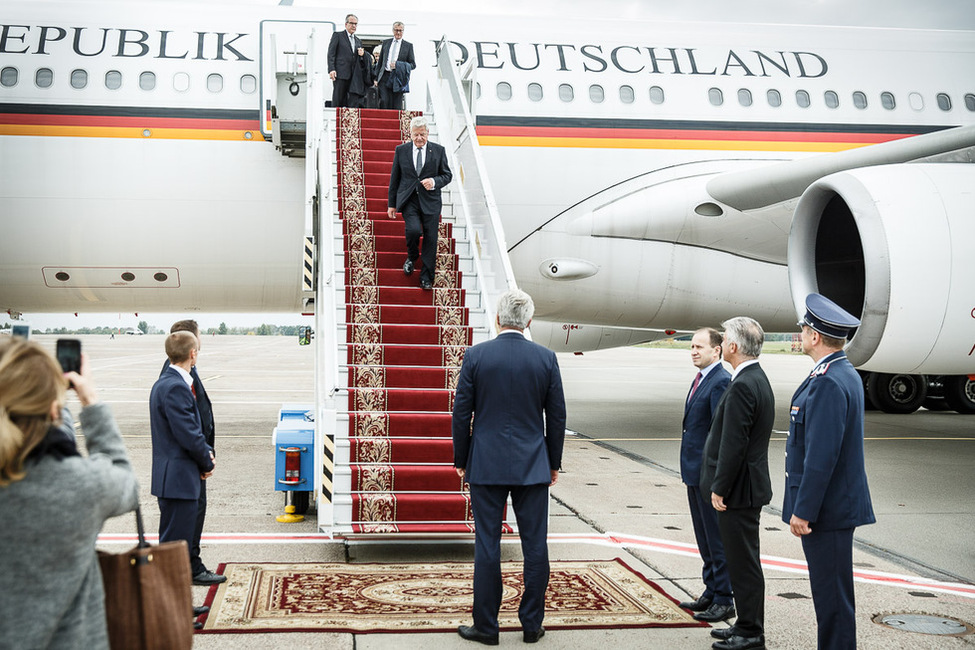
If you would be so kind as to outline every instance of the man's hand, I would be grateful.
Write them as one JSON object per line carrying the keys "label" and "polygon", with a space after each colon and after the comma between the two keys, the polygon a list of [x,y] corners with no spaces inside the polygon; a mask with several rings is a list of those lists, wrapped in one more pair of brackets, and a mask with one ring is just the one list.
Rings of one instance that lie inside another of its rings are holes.
{"label": "man's hand", "polygon": [[711,497],[712,505],[715,510],[721,512],[726,511],[727,507],[724,502],[723,496],[720,496],[712,492]]}
{"label": "man's hand", "polygon": [[556,483],[558,479],[559,474],[559,470],[551,470],[551,479],[550,486],[554,486]]}
{"label": "man's hand", "polygon": [[431,178],[427,178],[420,181],[421,184],[426,190],[431,191],[435,188],[435,180]]}
{"label": "man's hand", "polygon": [[391,219],[395,219],[396,217],[396,211],[395,207],[389,207],[387,211],[388,218]]}
{"label": "man's hand", "polygon": [[336,80],[337,74],[335,70],[329,72],[329,76],[330,80],[334,82]]}
{"label": "man's hand", "polygon": [[809,534],[812,532],[808,521],[798,517],[796,515],[792,515],[790,521],[790,530],[794,536],[798,537]]}

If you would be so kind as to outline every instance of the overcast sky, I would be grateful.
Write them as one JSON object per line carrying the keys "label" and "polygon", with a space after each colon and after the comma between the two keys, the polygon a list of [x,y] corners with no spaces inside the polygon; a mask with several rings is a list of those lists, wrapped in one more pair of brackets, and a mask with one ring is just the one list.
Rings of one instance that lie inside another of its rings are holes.
{"label": "overcast sky", "polygon": [[[597,15],[602,18],[617,17],[621,20],[695,20],[713,22],[731,22],[892,27],[975,30],[975,0],[794,0],[692,0],[688,2],[669,0],[526,0],[495,0],[491,2],[464,0],[368,0],[370,10],[395,9],[430,12],[488,13],[513,16],[540,16],[556,31],[557,26],[554,16],[583,17]],[[179,314],[121,314],[75,315],[71,314],[29,314],[25,317],[36,328],[102,326],[135,327],[141,319],[166,330],[170,323],[186,316]],[[309,323],[311,319],[291,314],[194,314],[202,328],[215,327],[224,321],[230,326],[255,326],[262,323],[285,324]],[[334,7],[338,13],[357,10],[356,2],[344,7],[333,2],[310,0],[294,0],[294,6]],[[278,5],[278,0],[214,0],[206,4],[265,6]],[[147,4],[171,4],[185,0],[129,0]],[[2,313],[0,323],[9,322],[9,318]],[[90,4],[92,0],[71,0]]]}

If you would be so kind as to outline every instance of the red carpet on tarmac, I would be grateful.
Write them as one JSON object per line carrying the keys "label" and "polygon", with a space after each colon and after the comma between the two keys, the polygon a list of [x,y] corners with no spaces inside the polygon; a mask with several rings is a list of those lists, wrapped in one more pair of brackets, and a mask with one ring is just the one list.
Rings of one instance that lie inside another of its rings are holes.
{"label": "red carpet on tarmac", "polygon": [[[345,564],[227,563],[217,569],[229,578],[227,582],[211,589],[207,602],[212,609],[205,619],[203,633],[333,632],[362,633],[455,632],[458,625],[470,625],[473,565],[466,563],[371,564]],[[551,576],[546,598],[545,627],[550,630],[573,629],[676,627],[707,627],[706,623],[697,622],[658,587],[617,559],[613,561],[556,561],[551,563]],[[505,562],[502,566],[503,592],[500,619],[501,630],[521,630],[517,610],[523,588],[520,562]]]}
{"label": "red carpet on tarmac", "polygon": [[352,472],[353,533],[473,533],[470,499],[452,467],[450,416],[459,367],[473,336],[451,223],[440,224],[434,289],[426,292],[419,287],[420,259],[412,276],[403,274],[406,246],[402,216],[392,220],[387,217],[388,185],[395,147],[409,140],[409,122],[416,112],[337,108],[338,135],[337,144],[338,193],[344,240],[349,387],[348,402]]}

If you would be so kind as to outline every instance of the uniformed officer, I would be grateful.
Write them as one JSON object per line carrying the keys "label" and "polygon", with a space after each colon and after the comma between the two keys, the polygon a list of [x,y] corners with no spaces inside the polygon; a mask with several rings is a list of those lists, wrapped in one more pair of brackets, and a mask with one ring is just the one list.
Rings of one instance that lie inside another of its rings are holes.
{"label": "uniformed officer", "polygon": [[794,394],[791,405],[790,430],[786,450],[786,486],[782,516],[794,535],[801,536],[803,549],[807,561],[818,628],[818,648],[831,649],[856,649],[855,607],[852,556],[854,527],[875,522],[866,477],[863,446],[864,398],[861,379],[847,358],[842,347],[861,322],[830,300],[819,294],[810,294],[806,300],[806,313],[800,322],[803,352],[816,361],[816,366]]}

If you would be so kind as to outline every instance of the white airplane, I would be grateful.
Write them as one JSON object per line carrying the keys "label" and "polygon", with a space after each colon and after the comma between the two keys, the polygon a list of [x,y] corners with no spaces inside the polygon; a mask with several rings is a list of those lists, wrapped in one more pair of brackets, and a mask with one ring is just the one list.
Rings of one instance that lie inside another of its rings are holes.
{"label": "white airplane", "polygon": [[[435,74],[435,45],[443,35],[477,87],[472,105],[482,154],[495,193],[517,282],[536,298],[535,338],[560,351],[579,351],[643,341],[746,313],[770,331],[793,331],[806,294],[818,289],[863,319],[847,353],[864,372],[873,401],[886,410],[914,410],[932,387],[956,410],[975,413],[975,306],[965,279],[975,275],[972,189],[975,185],[975,32],[554,19],[525,20],[361,10],[357,34],[371,46],[389,35],[392,21],[402,20],[418,54],[407,108],[424,109],[424,83]],[[4,2],[0,26],[0,209],[5,227],[0,242],[0,307],[13,313],[98,311],[301,311],[304,163],[281,155],[270,142],[262,54],[275,34],[341,29],[346,9],[115,3]]]}

